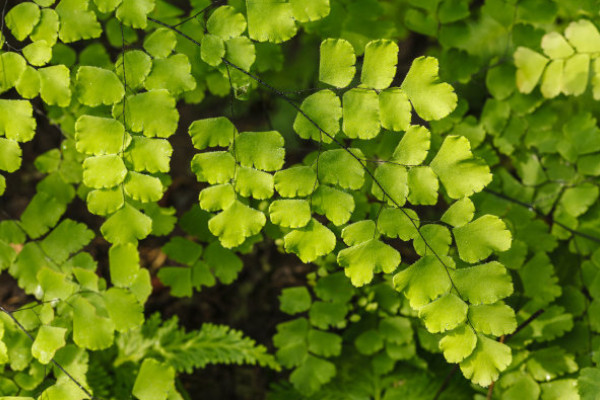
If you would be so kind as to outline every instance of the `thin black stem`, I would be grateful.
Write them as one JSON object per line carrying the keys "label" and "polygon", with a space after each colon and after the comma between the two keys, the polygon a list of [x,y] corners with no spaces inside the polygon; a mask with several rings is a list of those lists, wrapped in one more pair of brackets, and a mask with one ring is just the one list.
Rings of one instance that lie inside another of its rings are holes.
{"label": "thin black stem", "polygon": [[[511,197],[499,192],[485,188],[484,191],[497,197],[521,206],[526,208],[530,210],[540,217],[546,218],[547,216],[542,212],[533,206],[533,205]],[[552,219],[552,223],[557,225],[574,235],[582,237],[595,242],[600,243],[600,238],[591,235],[571,228],[564,224],[556,220]]]}
{"label": "thin black stem", "polygon": [[[99,398],[95,397],[81,384],[68,372],[67,372],[65,368],[52,358],[51,362],[62,372],[81,390],[92,400],[100,400]],[[0,311],[5,313],[32,342],[36,340],[27,330],[8,310],[1,306],[0,307]]]}
{"label": "thin black stem", "polygon": [[509,340],[511,338],[517,334],[519,332],[526,327],[545,312],[545,309],[540,309],[533,314],[527,319],[520,324],[515,330],[514,332],[505,336],[505,341]]}
{"label": "thin black stem", "polygon": [[187,18],[172,26],[175,27],[179,26],[191,20],[192,20],[218,5],[225,2],[225,0],[218,0],[214,2]]}

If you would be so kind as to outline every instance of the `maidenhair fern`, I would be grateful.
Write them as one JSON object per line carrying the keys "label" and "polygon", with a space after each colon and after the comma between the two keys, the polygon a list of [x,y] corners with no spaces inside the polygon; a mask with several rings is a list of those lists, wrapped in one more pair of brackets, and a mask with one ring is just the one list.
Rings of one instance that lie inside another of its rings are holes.
{"label": "maidenhair fern", "polygon": [[[4,210],[0,224],[0,268],[13,277],[32,303],[12,312],[3,306],[0,323],[0,363],[5,364],[0,396],[52,400],[94,398],[181,399],[189,396],[177,378],[212,363],[256,365],[285,373],[272,387],[271,398],[330,399],[468,398],[478,396],[507,399],[595,398],[599,373],[597,352],[600,308],[599,206],[600,136],[594,104],[598,98],[599,2],[434,0],[430,1],[324,0],[193,0],[186,5],[162,0],[34,0],[6,7],[0,38],[0,194],[11,200],[19,179],[34,172],[35,188],[18,217]],[[280,291],[280,309],[287,316],[272,329],[272,344],[259,345],[240,331],[207,321],[186,333],[175,318],[164,320],[157,314],[145,319],[145,303],[162,284],[175,297],[190,297],[206,288],[232,283],[249,268],[245,254],[268,254],[268,245],[290,256],[294,263],[312,264],[309,274]],[[194,156],[186,167],[197,182],[197,202],[187,211],[169,196],[181,178],[170,167],[184,152],[179,140],[188,140]],[[146,243],[159,247],[163,261],[149,269],[142,250]],[[406,48],[411,41],[426,42],[410,31],[438,40],[426,53]],[[55,145],[34,157],[38,140]],[[257,106],[265,111],[264,123],[255,114]]]}

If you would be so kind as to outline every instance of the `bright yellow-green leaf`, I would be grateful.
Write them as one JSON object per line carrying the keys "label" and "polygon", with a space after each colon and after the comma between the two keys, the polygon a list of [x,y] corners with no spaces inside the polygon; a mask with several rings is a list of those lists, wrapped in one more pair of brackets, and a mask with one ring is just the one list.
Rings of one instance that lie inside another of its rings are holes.
{"label": "bright yellow-green leaf", "polygon": [[342,88],[348,86],[353,79],[356,71],[355,65],[356,57],[352,44],[344,39],[326,39],[321,43],[320,50],[320,57],[319,78],[321,82],[337,87]]}
{"label": "bright yellow-green leaf", "polygon": [[512,241],[512,235],[506,228],[505,224],[499,217],[492,215],[484,215],[476,220],[459,227],[454,228],[453,231],[460,258],[465,261],[472,263],[482,260],[486,258],[495,251],[500,252],[505,251],[509,249]]}
{"label": "bright yellow-green leaf", "polygon": [[446,116],[456,108],[457,102],[457,97],[451,85],[440,81],[438,75],[439,66],[436,58],[423,56],[414,60],[409,71],[404,80],[401,86],[402,90],[406,93],[418,115],[427,121],[434,120],[438,120]]}
{"label": "bright yellow-green leaf", "polygon": [[460,363],[461,370],[467,379],[469,379],[474,383],[486,387],[498,378],[500,372],[506,369],[512,360],[511,349],[506,345],[479,334],[477,336],[477,344],[472,354]]}
{"label": "bright yellow-green leaf", "polygon": [[466,303],[453,293],[448,293],[419,309],[419,317],[422,318],[428,331],[435,333],[444,332],[456,328],[466,320],[468,307]]}
{"label": "bright yellow-green leaf", "polygon": [[385,39],[371,41],[365,46],[364,58],[361,75],[361,82],[368,87],[380,90],[389,87],[396,73],[396,67],[398,60],[398,45],[393,41]]}
{"label": "bright yellow-green leaf", "polygon": [[342,250],[338,253],[337,260],[339,265],[345,268],[345,274],[351,279],[353,286],[360,287],[372,281],[375,272],[379,272],[390,273],[394,271],[401,261],[400,253],[392,247],[376,239],[371,239],[367,241]]}
{"label": "bright yellow-green leaf", "polygon": [[313,261],[319,257],[327,254],[334,250],[336,239],[335,235],[326,227],[313,218],[306,226],[300,229],[294,230],[287,234],[284,238],[285,251],[296,254],[305,264]]}
{"label": "bright yellow-green leaf", "polygon": [[462,136],[456,136],[450,135],[445,138],[443,143],[430,165],[433,170],[437,174],[445,188],[450,198],[457,199],[479,192],[493,179],[489,168],[484,161],[472,155],[468,139]]}
{"label": "bright yellow-green leaf", "polygon": [[216,216],[209,220],[208,226],[212,234],[218,237],[223,247],[228,248],[236,247],[243,243],[246,238],[259,233],[266,222],[266,216],[261,212],[251,208],[239,201],[235,201],[227,208]]}

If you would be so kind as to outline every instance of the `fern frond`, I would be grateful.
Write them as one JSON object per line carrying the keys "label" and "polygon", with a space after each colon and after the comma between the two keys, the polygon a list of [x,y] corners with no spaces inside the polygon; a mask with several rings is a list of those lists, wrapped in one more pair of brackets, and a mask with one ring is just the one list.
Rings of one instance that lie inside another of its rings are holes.
{"label": "fern frond", "polygon": [[243,336],[243,332],[232,329],[228,326],[205,323],[200,330],[187,332],[183,329],[178,328],[178,322],[176,317],[166,321],[160,326],[160,316],[154,314],[141,329],[131,331],[121,335],[117,341],[119,348],[119,356],[115,362],[115,366],[127,361],[139,362],[146,357],[153,357],[161,360],[171,365],[178,371],[184,371],[190,373],[197,368],[202,368],[209,364],[241,364],[258,365],[276,370],[280,369],[279,365],[265,347],[257,344],[254,340]]}

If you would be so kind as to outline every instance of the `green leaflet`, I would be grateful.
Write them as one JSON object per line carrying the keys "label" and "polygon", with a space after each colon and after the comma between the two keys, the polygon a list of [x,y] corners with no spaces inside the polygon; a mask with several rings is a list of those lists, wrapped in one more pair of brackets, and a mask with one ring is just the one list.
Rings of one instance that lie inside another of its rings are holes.
{"label": "green leaflet", "polygon": [[55,352],[66,344],[65,339],[65,335],[68,329],[44,325],[39,330],[37,334],[31,350],[33,356],[43,364],[48,364],[54,356]]}
{"label": "green leaflet", "polygon": [[320,329],[326,329],[330,327],[338,326],[344,323],[348,310],[347,305],[338,303],[315,302],[309,312],[310,321],[312,325]]}
{"label": "green leaflet", "polygon": [[565,36],[578,52],[591,53],[600,51],[600,34],[594,24],[587,20],[583,19],[582,20],[571,22],[565,31]]}
{"label": "green leaflet", "polygon": [[273,342],[278,349],[276,354],[279,362],[286,367],[291,367],[299,365],[304,361],[307,355],[307,346],[306,339],[309,329],[308,321],[304,318],[299,318],[294,320],[279,324],[277,327],[277,334],[274,335]]}
{"label": "green leaflet", "polygon": [[308,334],[307,339],[308,341],[309,351],[317,355],[325,357],[337,356],[341,354],[342,339],[339,335],[332,333],[320,331],[315,329],[311,329]]}
{"label": "green leaflet", "polygon": [[512,235],[506,228],[504,222],[497,217],[492,215],[484,215],[476,220],[459,227],[453,228],[453,232],[460,258],[465,261],[472,263],[482,260],[486,258],[495,251],[505,251],[509,249],[512,241]]}
{"label": "green leaflet", "polygon": [[274,176],[268,173],[251,168],[244,167],[240,167],[235,170],[235,180],[234,187],[237,193],[244,197],[252,197],[256,199],[263,200],[267,199],[273,196],[274,192]]}
{"label": "green leaflet", "polygon": [[40,20],[30,35],[30,39],[34,41],[44,40],[51,46],[55,45],[58,37],[59,25],[59,17],[56,11],[50,8],[43,8],[41,11]]}
{"label": "green leaflet", "polygon": [[194,147],[199,150],[203,150],[207,147],[228,147],[233,141],[234,137],[237,133],[237,130],[230,120],[225,117],[217,117],[198,120],[191,123],[188,129],[189,135],[191,136]]}
{"label": "green leaflet", "polygon": [[172,366],[164,364],[152,358],[148,358],[143,361],[134,383],[132,394],[141,400],[166,400],[168,396],[175,384],[175,371]]}
{"label": "green leaflet", "polygon": [[342,238],[348,246],[353,246],[370,240],[377,237],[377,226],[373,221],[369,220],[364,220],[349,225],[345,227],[342,231]]}
{"label": "green leaflet", "polygon": [[21,161],[22,151],[17,142],[0,137],[0,170],[8,172],[13,172],[19,169],[21,165]]}
{"label": "green leaflet", "polygon": [[380,164],[374,172],[374,180],[372,188],[372,192],[374,196],[392,206],[402,206],[405,204],[408,193],[408,174],[407,170],[404,166],[395,164]]}
{"label": "green leaflet", "polygon": [[461,136],[447,136],[435,157],[431,162],[430,166],[437,175],[447,191],[449,197],[456,199],[481,191],[492,179],[489,168],[483,160],[473,157],[468,139]]}
{"label": "green leaflet", "polygon": [[147,171],[151,173],[162,172],[168,172],[170,168],[170,159],[173,152],[173,149],[167,140],[157,139],[151,139],[141,136],[133,136],[131,143],[124,155],[125,160],[133,164],[134,170],[139,172],[143,171]]}
{"label": "green leaflet", "polygon": [[422,318],[428,331],[435,333],[442,332],[456,328],[466,320],[468,307],[466,303],[453,293],[449,293],[439,298],[419,309],[419,317]]}
{"label": "green leaflet", "polygon": [[295,132],[303,139],[312,139],[319,142],[330,143],[340,130],[340,126],[339,121],[342,116],[342,109],[339,97],[333,92],[329,90],[323,90],[306,97],[303,101],[300,107],[302,111],[306,116],[299,112],[296,117],[293,127]]}
{"label": "green leaflet", "polygon": [[136,298],[134,294],[124,289],[114,287],[109,289],[103,294],[107,309],[108,314],[113,323],[117,332],[126,332],[141,325],[144,321],[143,308]]}
{"label": "green leaflet", "polygon": [[52,50],[48,43],[44,40],[40,40],[32,43],[28,45],[23,48],[23,54],[30,64],[34,66],[42,66],[48,63],[52,56]]}
{"label": "green leaflet", "polygon": [[157,58],[153,60],[153,65],[150,73],[147,77],[144,83],[144,87],[149,91],[162,89],[167,90],[173,95],[176,96],[188,91],[196,89],[196,81],[191,74],[191,65],[186,55],[182,54],[176,54],[165,58]]}
{"label": "green leaflet", "polygon": [[166,28],[158,28],[144,39],[143,48],[151,55],[156,58],[163,58],[169,56],[177,44],[177,38],[175,32]]}
{"label": "green leaflet", "polygon": [[40,88],[40,81],[39,72],[35,69],[27,66],[16,83],[15,88],[22,97],[27,99],[31,99],[35,97],[39,94]]}
{"label": "green leaflet", "polygon": [[503,344],[479,334],[477,336],[477,343],[475,349],[471,355],[460,363],[461,370],[465,376],[473,382],[481,386],[487,386],[497,379],[500,372],[507,368],[512,360],[510,348]]}
{"label": "green leaflet", "polygon": [[240,165],[247,167],[253,167],[265,171],[275,171],[282,168],[284,161],[285,151],[283,147],[284,143],[283,137],[276,131],[268,131],[266,132],[244,132],[237,136],[235,140],[235,156]]}
{"label": "green leaflet", "polygon": [[76,80],[75,89],[78,94],[78,100],[83,104],[93,107],[101,105],[111,105],[120,101],[123,97],[125,92],[122,84],[117,75],[109,70],[88,66],[81,66],[78,70]]}
{"label": "green leaflet", "polygon": [[465,324],[464,324],[451,331],[446,333],[439,343],[440,348],[443,352],[444,356],[448,362],[455,363],[461,362],[472,353],[476,346],[478,340],[476,335],[472,328]]}
{"label": "green leaflet", "polygon": [[394,285],[397,291],[404,291],[407,298],[409,299],[411,307],[417,309],[424,306],[441,295],[447,293],[451,287],[451,283],[445,268],[453,268],[454,264],[451,258],[446,256],[441,256],[439,259],[432,255],[425,255],[416,262],[407,268],[401,271],[394,276]]}
{"label": "green leaflet", "polygon": [[220,211],[230,206],[236,199],[236,192],[231,184],[222,184],[208,187],[202,190],[199,195],[199,204],[202,209],[208,211]]}
{"label": "green leaflet", "polygon": [[277,200],[271,203],[269,207],[269,215],[272,222],[277,225],[288,228],[301,228],[307,225],[311,219],[311,211],[309,202],[305,200],[288,199],[286,200]]}
{"label": "green leaflet", "polygon": [[524,294],[530,298],[535,300],[537,304],[543,305],[549,303],[561,294],[562,288],[557,284],[558,280],[555,275],[553,266],[548,256],[541,252],[536,254],[518,271],[524,286]]}
{"label": "green leaflet", "polygon": [[383,348],[384,344],[383,339],[377,330],[372,329],[364,332],[356,338],[354,342],[355,346],[359,352],[365,355],[370,355],[377,352]]}
{"label": "green leaflet", "polygon": [[207,29],[210,34],[218,36],[225,40],[228,39],[239,36],[246,30],[246,21],[243,14],[236,12],[236,8],[225,5],[217,8],[210,16],[207,21]]}
{"label": "green leaflet", "polygon": [[107,13],[115,10],[118,5],[123,1],[121,0],[94,0],[94,2],[98,8],[98,10],[104,13]]}
{"label": "green leaflet", "polygon": [[56,224],[66,209],[66,204],[55,197],[45,192],[41,192],[34,196],[21,216],[21,222],[23,227],[29,236],[33,238],[37,238],[44,234],[52,227]]}
{"label": "green leaflet", "polygon": [[396,72],[396,66],[398,59],[398,48],[397,44],[389,40],[379,40],[366,43],[363,65],[361,75],[361,82],[368,87],[381,90],[386,88],[391,84]]}
{"label": "green leaflet", "polygon": [[[462,268],[455,270],[452,275],[453,282],[462,296],[472,304],[491,304],[512,294],[513,288],[510,277],[507,272],[504,266],[498,262],[494,261],[489,263],[472,267]],[[487,285],[479,285],[476,283],[485,281]]]}
{"label": "green leaflet", "polygon": [[206,249],[204,257],[205,261],[211,268],[218,279],[223,283],[228,284],[234,281],[237,277],[243,266],[242,260],[232,251],[220,245],[219,242],[212,242]]}
{"label": "green leaflet", "polygon": [[162,247],[163,252],[171,259],[186,265],[193,265],[200,257],[203,251],[202,246],[190,240],[175,236],[166,245]]}
{"label": "green leaflet", "polygon": [[67,107],[71,101],[70,74],[69,69],[63,65],[58,65],[38,69],[40,80],[40,96],[45,103],[49,105],[57,105],[61,107]]}
{"label": "green leaflet", "polygon": [[36,4],[29,2],[18,4],[10,9],[6,15],[5,18],[6,25],[17,40],[22,41],[31,33],[40,19],[40,9]]}
{"label": "green leaflet", "polygon": [[155,7],[155,0],[122,0],[121,4],[118,7],[116,13],[116,17],[125,25],[135,28],[139,28],[143,29],[146,28],[147,22],[147,16]]}
{"label": "green leaflet", "polygon": [[89,10],[89,0],[61,0],[55,9],[60,21],[59,38],[65,43],[74,42],[83,39],[97,38],[101,35],[102,30],[94,12]]}
{"label": "green leaflet", "polygon": [[324,215],[332,222],[336,225],[341,225],[347,222],[350,218],[355,206],[355,201],[351,194],[325,185],[320,185],[312,195],[312,203],[315,212]]}
{"label": "green leaflet", "polygon": [[108,189],[103,189],[91,190],[88,194],[86,200],[87,205],[90,212],[97,215],[109,215],[120,209],[124,204],[124,197],[123,192],[120,187],[115,187]]}
{"label": "green leaflet", "polygon": [[70,255],[80,250],[90,242],[94,236],[93,232],[87,229],[87,227],[83,224],[75,222],[69,219],[65,219],[49,234],[41,241],[40,245],[46,255],[52,259],[56,263],[61,264],[65,262]]}
{"label": "green leaflet", "polygon": [[84,170],[83,175],[83,181],[86,186],[97,189],[113,187],[123,182],[127,174],[127,170],[123,161],[118,155],[101,155],[99,156],[89,157],[84,161],[83,166]]}
{"label": "green leaflet", "polygon": [[33,110],[29,101],[23,100],[10,100],[0,99],[0,133],[4,135],[8,139],[24,142],[31,140],[35,134],[36,122],[33,116]]}
{"label": "green leaflet", "polygon": [[541,77],[548,60],[546,57],[534,51],[524,47],[518,47],[514,54],[515,64],[517,68],[517,73],[516,78],[517,88],[523,93],[530,93],[538,82]]}
{"label": "green leaflet", "polygon": [[597,395],[598,385],[598,379],[600,376],[600,370],[597,368],[593,368],[589,367],[581,370],[581,374],[577,382],[577,386],[579,387],[579,393],[582,397],[581,396],[582,400],[591,400]]}
{"label": "green leaflet", "polygon": [[412,107],[406,93],[399,88],[389,88],[379,92],[379,104],[381,124],[383,128],[394,131],[404,131],[409,128],[411,121],[411,117]]}
{"label": "green leaflet", "polygon": [[0,85],[0,93],[8,90],[17,84],[26,68],[26,63],[25,59],[15,52],[4,52],[0,57],[0,72],[2,73]]}
{"label": "green leaflet", "polygon": [[207,34],[202,38],[201,47],[201,56],[203,61],[210,65],[215,67],[222,63],[222,59],[225,55],[225,46],[224,42],[222,38],[218,36]]}
{"label": "green leaflet", "polygon": [[381,271],[385,273],[392,273],[400,263],[400,253],[389,245],[375,239],[370,239],[366,241],[342,250],[338,254],[337,259],[340,266],[345,267],[345,273],[351,280],[353,285],[359,287],[369,283],[373,278],[374,272]]}
{"label": "green leaflet", "polygon": [[314,289],[315,293],[321,300],[334,302],[345,303],[351,299],[355,291],[348,278],[344,274],[343,272],[336,272],[319,279]]}
{"label": "green leaflet", "polygon": [[161,199],[165,190],[159,178],[137,172],[129,171],[124,182],[123,188],[126,194],[133,199],[143,203],[150,202],[155,202]]}
{"label": "green leaflet", "polygon": [[344,93],[342,101],[343,103],[343,119],[342,128],[344,133],[350,138],[367,139],[371,139],[377,136],[380,132],[379,101],[378,95],[373,91],[360,88],[354,88]]}
{"label": "green leaflet", "polygon": [[322,153],[318,160],[319,165],[318,174],[319,183],[336,185],[346,189],[356,190],[362,188],[364,181],[364,167],[362,163],[364,156],[359,149],[347,148],[349,149],[341,149],[329,150]]}
{"label": "green leaflet", "polygon": [[441,221],[451,225],[454,227],[459,227],[464,225],[472,220],[474,216],[475,211],[475,207],[472,201],[467,197],[458,200],[449,207],[444,213],[441,218]]}
{"label": "green leaflet", "polygon": [[306,358],[305,362],[290,375],[290,380],[296,388],[307,393],[311,393],[318,389],[323,384],[328,382],[335,374],[336,370],[334,364],[328,361],[310,355]]}
{"label": "green leaflet", "polygon": [[76,149],[85,154],[95,155],[116,154],[128,146],[131,141],[131,136],[127,135],[123,126],[119,121],[108,118],[104,118],[87,115],[83,115],[77,119],[75,126]]}
{"label": "green leaflet", "polygon": [[315,172],[312,168],[305,166],[296,166],[277,171],[274,176],[274,182],[275,188],[280,195],[284,197],[298,197],[307,196],[313,192],[317,185],[317,177]]}
{"label": "green leaflet", "polygon": [[[168,91],[163,89],[147,91],[146,92],[127,97],[125,113],[127,127],[134,132],[141,132],[148,137],[155,137],[166,138],[170,136],[175,132],[179,118],[179,114],[175,108],[175,101]],[[113,116],[122,121],[123,104],[116,104],[113,108]]]}
{"label": "green leaflet", "polygon": [[566,60],[564,65],[562,90],[564,94],[577,96],[583,94],[587,87],[590,62],[590,56],[586,54],[577,54]]}
{"label": "green leaflet", "polygon": [[439,82],[438,73],[438,60],[432,57],[419,57],[414,61],[400,88],[406,93],[412,104],[416,112],[424,119],[428,121],[433,120],[438,120],[446,116],[456,108],[457,101],[457,97],[453,90],[452,86],[446,83]]}
{"label": "green leaflet", "polygon": [[433,253],[440,255],[445,255],[449,252],[452,240],[449,230],[443,226],[435,224],[428,224],[421,227],[419,235],[414,239],[413,244],[415,251],[420,255],[424,255]]}
{"label": "green leaflet", "polygon": [[[256,59],[256,52],[254,44],[246,37],[242,36],[229,39],[225,42],[226,48],[226,58],[238,66],[247,71],[250,70]],[[238,70],[229,72],[233,74],[232,80],[235,85],[236,76],[237,74],[245,85],[248,78],[243,75],[238,75],[242,73]]]}
{"label": "green leaflet", "polygon": [[140,88],[144,83],[152,68],[152,62],[149,56],[145,52],[138,50],[130,50],[120,55],[115,64],[115,72],[122,81],[127,81],[127,88],[134,90]]}
{"label": "green leaflet", "polygon": [[398,238],[406,242],[419,236],[418,229],[420,222],[418,216],[414,210],[408,209],[386,208],[381,211],[381,212],[377,221],[378,230],[383,234],[391,238]]}
{"label": "green leaflet", "polygon": [[408,183],[409,193],[408,200],[411,204],[418,205],[436,205],[438,198],[438,192],[439,186],[438,177],[430,167],[425,166],[408,169]]}
{"label": "green leaflet", "polygon": [[146,237],[150,234],[152,227],[152,220],[147,216],[129,204],[125,204],[122,208],[105,221],[101,228],[101,233],[110,243],[115,244],[133,243]]}
{"label": "green leaflet", "polygon": [[476,331],[486,334],[497,336],[505,335],[513,332],[517,328],[517,323],[514,310],[509,306],[502,303],[495,303],[497,304],[471,305],[469,308],[469,312],[468,314],[469,320]]}
{"label": "green leaflet", "polygon": [[430,146],[430,140],[431,134],[425,127],[413,125],[408,128],[394,152],[392,160],[398,163],[406,165],[419,165],[424,161],[428,153]]}
{"label": "green leaflet", "polygon": [[114,335],[114,324],[111,319],[98,314],[97,310],[91,302],[82,297],[78,297],[72,302],[73,310],[73,340],[78,346],[92,350],[99,350],[107,348],[113,343]]}
{"label": "green leaflet", "polygon": [[311,303],[311,297],[306,287],[302,286],[298,286],[300,287],[295,287],[283,289],[281,295],[279,296],[280,304],[280,309],[284,312],[291,315],[306,311],[310,309]]}
{"label": "green leaflet", "polygon": [[556,32],[550,32],[542,38],[541,46],[545,54],[552,59],[562,59],[567,58],[574,54],[574,50],[564,37],[560,34]]}
{"label": "green leaflet", "polygon": [[300,229],[294,230],[284,236],[284,242],[285,250],[296,254],[305,264],[313,261],[319,257],[327,254],[334,250],[336,240],[335,235],[326,227],[313,218],[306,226]]}
{"label": "green leaflet", "polygon": [[139,255],[136,246],[132,243],[125,243],[111,246],[109,253],[109,260],[111,283],[117,287],[128,287],[133,284],[138,274],[140,268],[139,263]]}
{"label": "green leaflet", "polygon": [[253,209],[242,203],[239,200],[234,202],[227,208],[216,216],[210,219],[208,223],[208,227],[213,234],[218,237],[223,247],[228,248],[235,247],[242,244],[246,238],[259,233],[266,222],[266,216],[261,212]]}
{"label": "green leaflet", "polygon": [[300,22],[316,21],[325,17],[330,13],[330,0],[311,0],[307,1],[297,0],[290,0],[291,5],[294,18]]}
{"label": "green leaflet", "polygon": [[288,3],[283,3],[276,0],[266,0],[259,2],[246,0],[246,4],[248,24],[248,33],[250,38],[262,42],[267,42],[280,43],[288,40],[295,36],[297,29],[293,17],[292,6]]}
{"label": "green leaflet", "polygon": [[65,273],[58,272],[46,267],[41,267],[37,272],[35,276],[40,288],[41,296],[44,301],[59,300],[66,300],[75,293],[77,286],[69,279]]}
{"label": "green leaflet", "polygon": [[343,39],[326,39],[321,43],[320,50],[320,55],[319,78],[321,82],[337,87],[342,88],[348,86],[354,77],[356,69],[355,67],[356,57],[351,43]]}

